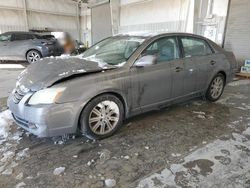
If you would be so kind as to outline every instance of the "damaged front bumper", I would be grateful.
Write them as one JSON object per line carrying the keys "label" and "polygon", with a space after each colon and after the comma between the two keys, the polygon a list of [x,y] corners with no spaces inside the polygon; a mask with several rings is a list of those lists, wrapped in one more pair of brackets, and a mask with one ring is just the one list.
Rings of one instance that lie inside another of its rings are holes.
{"label": "damaged front bumper", "polygon": [[47,137],[58,136],[66,134],[76,133],[78,124],[78,118],[81,112],[80,108],[76,108],[76,106],[80,106],[78,102],[74,102],[59,104],[41,105],[31,106],[27,104],[27,102],[33,93],[27,93],[20,101],[18,104],[13,101],[13,94],[10,95],[8,99],[8,106],[10,110],[17,125],[21,127],[31,133],[40,137]]}

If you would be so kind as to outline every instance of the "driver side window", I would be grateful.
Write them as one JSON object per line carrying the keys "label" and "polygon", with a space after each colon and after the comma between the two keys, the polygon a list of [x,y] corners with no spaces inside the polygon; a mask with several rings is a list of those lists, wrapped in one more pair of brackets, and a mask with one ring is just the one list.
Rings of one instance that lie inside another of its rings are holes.
{"label": "driver side window", "polygon": [[179,49],[177,41],[175,37],[165,37],[167,38],[162,38],[157,40],[152,43],[146,48],[142,54],[144,55],[142,56],[151,55],[152,55],[156,57],[156,63],[163,63],[177,59],[181,58],[180,57]]}

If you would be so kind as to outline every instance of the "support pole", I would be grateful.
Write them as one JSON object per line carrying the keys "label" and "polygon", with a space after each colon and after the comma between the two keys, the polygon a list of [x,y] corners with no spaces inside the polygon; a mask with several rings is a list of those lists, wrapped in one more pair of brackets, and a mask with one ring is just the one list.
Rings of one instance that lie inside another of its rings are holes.
{"label": "support pole", "polygon": [[29,26],[27,12],[27,7],[26,0],[23,0],[23,4],[24,10],[23,10],[25,22],[25,27],[26,31],[29,31]]}
{"label": "support pole", "polygon": [[80,8],[79,3],[76,3],[76,15],[77,29],[77,35],[79,42],[81,39],[81,32],[80,17]]}

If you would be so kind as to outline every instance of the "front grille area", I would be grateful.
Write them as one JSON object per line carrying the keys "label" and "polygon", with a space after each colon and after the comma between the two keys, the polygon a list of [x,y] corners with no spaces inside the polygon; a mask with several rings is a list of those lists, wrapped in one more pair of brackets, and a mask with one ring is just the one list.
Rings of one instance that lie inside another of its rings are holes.
{"label": "front grille area", "polygon": [[13,94],[13,102],[17,104],[19,103],[26,93],[25,93],[21,90],[19,86],[17,86]]}

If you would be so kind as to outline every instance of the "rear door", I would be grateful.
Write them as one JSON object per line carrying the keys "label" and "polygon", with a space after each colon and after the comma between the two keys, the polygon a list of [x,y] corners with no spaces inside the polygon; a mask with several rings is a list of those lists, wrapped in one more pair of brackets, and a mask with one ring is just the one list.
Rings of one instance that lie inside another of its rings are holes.
{"label": "rear door", "polygon": [[171,64],[179,60],[180,55],[176,37],[164,37],[159,39],[158,39],[151,43],[140,55],[143,56],[151,55],[156,57],[156,64],[144,67],[134,67],[132,70],[134,71],[133,74],[132,82],[138,82],[138,88],[137,93],[139,93],[139,96],[137,100],[137,104],[143,109],[153,107],[164,103],[171,99],[172,81],[172,71]]}
{"label": "rear door", "polygon": [[213,72],[214,66],[216,66],[216,57],[208,43],[204,40],[200,38],[199,38],[187,36],[181,38],[180,37],[183,48],[183,52],[185,64],[188,70],[190,75],[192,71],[196,78],[196,83],[193,83],[193,86],[190,85],[190,90],[197,91],[202,91],[207,88],[207,84]]}

